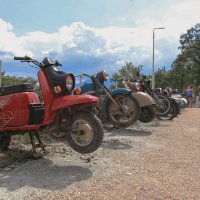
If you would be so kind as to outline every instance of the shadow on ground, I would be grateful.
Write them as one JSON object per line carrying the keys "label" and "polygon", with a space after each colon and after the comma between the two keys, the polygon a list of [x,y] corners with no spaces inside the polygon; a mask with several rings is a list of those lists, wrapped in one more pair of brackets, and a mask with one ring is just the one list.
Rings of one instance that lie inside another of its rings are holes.
{"label": "shadow on ground", "polygon": [[102,148],[116,150],[131,149],[132,147],[132,146],[126,143],[118,141],[104,141],[101,146]]}
{"label": "shadow on ground", "polygon": [[152,134],[152,132],[147,130],[140,130],[125,128],[127,129],[114,129],[110,131],[109,130],[108,136],[120,135],[123,136],[148,136]]}
{"label": "shadow on ground", "polygon": [[[65,188],[75,182],[81,181],[90,178],[92,175],[92,171],[89,169],[84,167],[71,165],[71,166],[66,163],[66,166],[62,166],[54,165],[52,161],[46,159],[43,159],[39,160],[33,161],[26,163],[19,168],[17,168],[9,172],[0,172],[0,187],[7,188],[8,191],[13,191],[21,188],[25,186],[29,186],[31,187],[49,190],[56,190],[60,189]],[[29,168],[28,170],[26,169]]]}

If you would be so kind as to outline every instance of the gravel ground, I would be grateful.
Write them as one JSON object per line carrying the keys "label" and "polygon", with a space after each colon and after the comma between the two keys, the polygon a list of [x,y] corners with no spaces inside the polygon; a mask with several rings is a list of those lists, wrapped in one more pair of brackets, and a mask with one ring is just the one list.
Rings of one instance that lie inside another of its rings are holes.
{"label": "gravel ground", "polygon": [[146,200],[153,199],[200,199],[200,134],[200,109],[196,108],[186,109],[181,115],[172,121],[157,121],[147,124],[136,123],[132,128],[119,130],[113,130],[105,133],[104,141],[101,147],[95,153],[88,155],[81,155],[73,151],[63,143],[59,142],[48,147],[49,154],[38,160],[29,160],[25,163],[13,167],[11,166],[0,170],[0,200],[19,199],[39,199],[52,200],[56,199],[63,200],[77,200],[81,199],[88,200],[100,200],[121,199],[128,200],[141,199]]}

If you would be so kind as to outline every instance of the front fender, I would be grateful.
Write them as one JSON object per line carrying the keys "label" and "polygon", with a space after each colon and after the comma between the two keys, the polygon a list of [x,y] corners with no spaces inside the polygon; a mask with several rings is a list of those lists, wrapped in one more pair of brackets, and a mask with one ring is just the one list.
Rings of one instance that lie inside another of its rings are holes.
{"label": "front fender", "polygon": [[[117,89],[116,89],[110,92],[110,94],[112,97],[119,94],[131,94],[131,90],[124,88],[119,88]],[[108,101],[109,103],[109,98],[107,95],[103,103],[102,108],[102,114],[105,115],[106,113],[107,107]]]}
{"label": "front fender", "polygon": [[66,96],[56,97],[53,102],[51,108],[52,112],[53,111],[61,109],[72,106],[76,105],[81,106],[89,104],[98,102],[98,98],[90,95],[68,95]]}
{"label": "front fender", "polygon": [[135,98],[138,102],[141,108],[142,107],[148,106],[152,105],[155,105],[155,102],[151,96],[146,93],[142,92],[133,92],[131,93],[134,98],[135,96]]}

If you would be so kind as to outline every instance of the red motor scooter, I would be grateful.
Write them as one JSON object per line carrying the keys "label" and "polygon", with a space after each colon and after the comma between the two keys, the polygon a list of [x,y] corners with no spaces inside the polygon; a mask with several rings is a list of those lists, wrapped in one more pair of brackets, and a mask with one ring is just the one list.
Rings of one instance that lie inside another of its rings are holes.
{"label": "red motor scooter", "polygon": [[[38,76],[39,83],[42,94],[43,103],[41,103],[37,94],[33,90],[32,85],[28,84],[15,85],[6,87],[0,87],[0,150],[4,150],[8,148],[11,140],[11,136],[15,134],[20,134],[29,133],[32,146],[32,151],[35,153],[38,146],[44,149],[45,146],[42,142],[39,135],[39,131],[51,129],[53,127],[59,130],[62,123],[65,123],[66,130],[66,138],[70,146],[76,151],[80,153],[90,153],[96,150],[101,145],[103,138],[103,127],[99,119],[95,115],[90,112],[86,112],[81,107],[89,104],[98,102],[98,98],[90,95],[71,95],[75,85],[75,79],[73,74],[68,74],[62,71],[58,71],[57,67],[62,65],[60,63],[52,61],[50,58],[45,58],[41,63],[27,56],[23,57],[14,57],[15,60],[19,60],[22,62],[33,63],[39,67]],[[34,135],[38,140],[39,144],[37,146],[34,141]]]}

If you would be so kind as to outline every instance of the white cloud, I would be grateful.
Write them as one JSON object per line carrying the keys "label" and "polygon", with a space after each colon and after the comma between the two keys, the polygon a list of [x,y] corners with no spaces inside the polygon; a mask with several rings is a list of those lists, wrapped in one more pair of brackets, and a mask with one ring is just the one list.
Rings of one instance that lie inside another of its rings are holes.
{"label": "white cloud", "polygon": [[[199,0],[185,0],[180,3],[174,4],[171,7],[167,8],[162,17],[157,19],[149,17],[135,19],[135,27],[112,27],[97,28],[88,26],[81,22],[75,22],[68,26],[63,26],[58,31],[53,33],[38,32],[29,32],[21,36],[17,36],[13,31],[11,24],[0,19],[0,59],[8,59],[10,55],[16,55],[20,56],[27,55],[37,58],[41,58],[48,54],[57,56],[64,59],[75,59],[80,58],[76,61],[79,62],[83,59],[85,64],[86,59],[91,60],[91,63],[108,65],[109,69],[121,66],[123,64],[129,61],[133,61],[137,64],[147,64],[151,68],[152,50],[152,32],[154,27],[165,27],[165,30],[156,30],[156,38],[155,45],[156,49],[155,53],[157,65],[165,65],[164,61],[168,60],[173,61],[172,59],[177,55],[178,41],[181,33],[183,33],[192,26],[200,22],[200,13],[198,10],[200,6]],[[118,20],[125,23],[127,19],[125,15]],[[158,41],[162,41],[163,47]],[[165,49],[168,51],[165,54]]]}
{"label": "white cloud", "polygon": [[126,22],[127,20],[127,18],[125,17],[120,17],[119,20],[121,22]]}
{"label": "white cloud", "polygon": [[1,32],[11,30],[13,28],[11,24],[2,20],[1,18],[0,20],[0,30]]}

